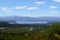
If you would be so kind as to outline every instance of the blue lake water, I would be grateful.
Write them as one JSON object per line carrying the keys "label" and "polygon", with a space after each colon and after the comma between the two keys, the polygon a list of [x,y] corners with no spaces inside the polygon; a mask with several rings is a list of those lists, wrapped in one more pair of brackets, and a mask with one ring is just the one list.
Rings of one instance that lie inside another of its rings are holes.
{"label": "blue lake water", "polygon": [[29,24],[40,23],[44,23],[44,24],[49,22],[43,21],[38,22],[26,21],[16,21],[17,23],[22,24]]}

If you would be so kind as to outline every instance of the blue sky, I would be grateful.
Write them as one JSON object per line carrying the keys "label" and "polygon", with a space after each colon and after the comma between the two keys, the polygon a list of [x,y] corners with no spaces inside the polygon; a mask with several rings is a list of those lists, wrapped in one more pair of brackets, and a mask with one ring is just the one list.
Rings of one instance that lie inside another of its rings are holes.
{"label": "blue sky", "polygon": [[35,17],[48,16],[55,16],[60,17],[60,0],[0,0],[0,16],[12,16],[10,15],[19,16],[24,16]]}

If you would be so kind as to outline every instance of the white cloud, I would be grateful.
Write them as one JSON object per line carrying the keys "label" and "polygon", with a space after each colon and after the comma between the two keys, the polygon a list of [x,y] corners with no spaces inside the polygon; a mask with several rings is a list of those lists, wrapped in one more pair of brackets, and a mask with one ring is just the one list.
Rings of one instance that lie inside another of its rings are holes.
{"label": "white cloud", "polygon": [[52,1],[59,2],[60,2],[60,0],[54,0]]}
{"label": "white cloud", "polygon": [[43,1],[39,2],[41,1],[37,1],[33,3],[40,5],[47,3]]}
{"label": "white cloud", "polygon": [[26,9],[30,10],[34,10],[39,8],[36,7],[30,7]]}
{"label": "white cloud", "polygon": [[54,11],[50,11],[50,13],[58,14],[60,12]]}
{"label": "white cloud", "polygon": [[2,7],[2,10],[5,12],[12,12],[13,9],[5,7]]}
{"label": "white cloud", "polygon": [[50,6],[48,7],[52,9],[59,8],[57,6]]}
{"label": "white cloud", "polygon": [[27,7],[25,6],[18,6],[14,8],[18,10],[19,9],[23,9]]}

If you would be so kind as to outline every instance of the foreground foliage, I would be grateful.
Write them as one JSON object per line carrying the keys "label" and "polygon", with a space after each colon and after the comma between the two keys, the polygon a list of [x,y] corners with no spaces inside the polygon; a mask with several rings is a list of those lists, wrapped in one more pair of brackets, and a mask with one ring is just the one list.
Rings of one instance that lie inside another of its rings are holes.
{"label": "foreground foliage", "polygon": [[12,29],[8,28],[10,29],[6,29],[0,30],[0,40],[60,40],[60,23],[53,23],[50,27],[50,28],[42,30],[37,30],[39,29],[35,30],[29,31],[29,28],[21,30],[21,28]]}

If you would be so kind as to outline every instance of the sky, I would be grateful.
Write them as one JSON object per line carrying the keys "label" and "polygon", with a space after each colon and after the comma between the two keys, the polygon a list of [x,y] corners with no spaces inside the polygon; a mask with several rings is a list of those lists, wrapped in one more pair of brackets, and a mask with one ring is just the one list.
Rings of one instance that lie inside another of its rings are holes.
{"label": "sky", "polygon": [[60,17],[60,0],[0,0],[0,16],[22,16],[35,17],[48,16],[53,16]]}

